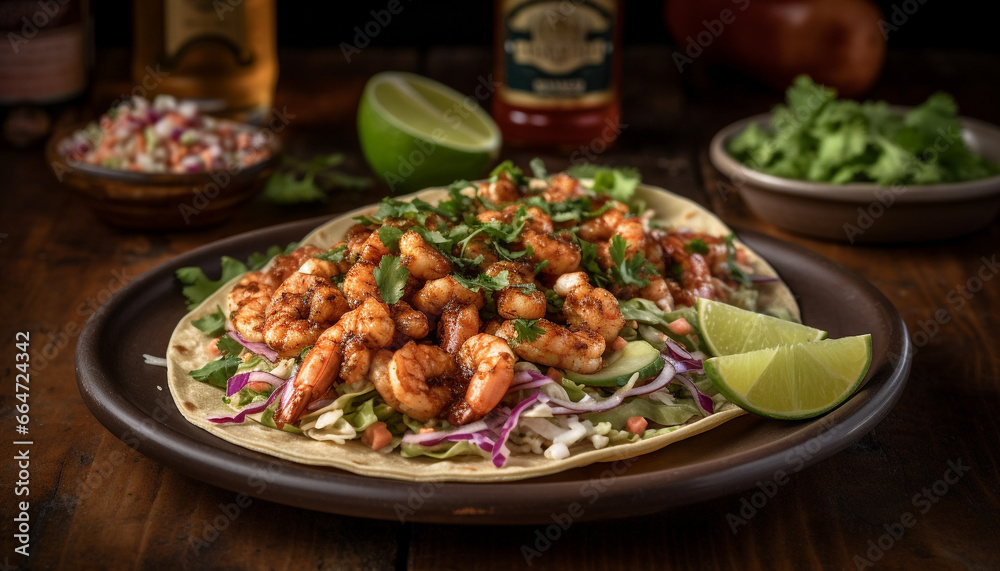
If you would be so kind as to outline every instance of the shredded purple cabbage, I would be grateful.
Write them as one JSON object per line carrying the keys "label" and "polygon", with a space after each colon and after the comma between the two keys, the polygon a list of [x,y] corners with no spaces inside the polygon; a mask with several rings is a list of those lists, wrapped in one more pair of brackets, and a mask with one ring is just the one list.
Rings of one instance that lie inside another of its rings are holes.
{"label": "shredded purple cabbage", "polygon": [[[214,423],[242,423],[247,415],[264,411],[274,400],[278,395],[279,392],[285,392],[276,388],[269,396],[266,400],[261,402],[252,404],[242,409],[235,416],[209,417],[207,420]],[[292,384],[289,382],[285,382],[286,386]]]}
{"label": "shredded purple cabbage", "polygon": [[510,434],[517,425],[521,415],[527,408],[538,402],[541,394],[540,390],[536,389],[534,393],[530,396],[516,405],[505,421],[493,446],[492,451],[492,463],[498,468],[502,467],[505,463],[509,454],[509,450],[505,444],[509,438]]}
{"label": "shredded purple cabbage", "polygon": [[683,385],[690,393],[696,405],[703,416],[707,416],[714,413],[714,402],[711,397],[703,393],[695,386],[693,381],[687,375],[679,374],[674,377],[672,381]]}
{"label": "shredded purple cabbage", "polygon": [[249,372],[239,373],[228,379],[227,384],[226,396],[232,396],[238,392],[251,382],[266,382],[276,389],[284,384],[285,380],[270,373],[259,371],[251,371]]}
{"label": "shredded purple cabbage", "polygon": [[270,348],[264,343],[251,342],[247,340],[237,331],[234,329],[228,331],[228,335],[234,340],[253,353],[261,356],[273,363],[277,360],[278,356],[277,352]]}

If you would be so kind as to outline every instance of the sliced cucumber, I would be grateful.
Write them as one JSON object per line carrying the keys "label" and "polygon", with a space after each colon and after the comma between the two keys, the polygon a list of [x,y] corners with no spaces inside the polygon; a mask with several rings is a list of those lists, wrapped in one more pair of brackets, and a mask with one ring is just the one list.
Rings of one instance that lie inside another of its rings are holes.
{"label": "sliced cucumber", "polygon": [[662,370],[664,363],[659,351],[646,341],[634,341],[628,343],[623,349],[608,356],[604,361],[604,365],[600,371],[590,374],[583,374],[567,371],[564,376],[575,382],[591,386],[624,386],[634,373],[639,373],[640,380],[652,377]]}

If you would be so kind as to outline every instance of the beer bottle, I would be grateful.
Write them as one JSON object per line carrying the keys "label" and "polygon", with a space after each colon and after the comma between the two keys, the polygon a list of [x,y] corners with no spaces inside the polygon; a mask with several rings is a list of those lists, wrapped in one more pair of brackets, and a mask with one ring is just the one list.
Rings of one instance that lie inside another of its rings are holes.
{"label": "beer bottle", "polygon": [[277,75],[275,0],[134,0],[134,49],[132,65],[132,78],[137,88],[141,88],[149,98],[162,93],[196,101],[201,112],[259,124],[270,114]]}

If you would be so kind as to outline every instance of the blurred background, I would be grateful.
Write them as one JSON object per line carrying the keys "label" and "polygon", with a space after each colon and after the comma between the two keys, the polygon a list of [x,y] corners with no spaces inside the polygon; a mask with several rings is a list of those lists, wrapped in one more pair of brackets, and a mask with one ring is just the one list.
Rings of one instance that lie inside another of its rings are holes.
{"label": "blurred background", "polygon": [[[985,4],[968,0],[939,1],[927,0],[876,0],[875,4],[891,16],[894,4],[904,11],[913,11],[911,5],[920,7],[899,31],[890,33],[892,49],[950,48],[1000,52],[994,22],[983,14]],[[375,46],[410,46],[423,49],[431,46],[490,45],[493,35],[493,4],[487,1],[437,0],[431,3],[413,3],[406,16],[372,40]],[[279,46],[300,48],[335,47],[344,41],[350,42],[354,34],[354,27],[370,19],[369,10],[384,8],[386,2],[371,1],[367,2],[337,2],[324,10],[298,2],[277,2],[277,38]],[[665,24],[663,0],[626,0],[624,40],[626,44],[674,44]],[[129,47],[132,39],[132,2],[128,0],[101,0],[93,4],[97,48]],[[402,0],[404,6],[409,8],[410,0]]]}

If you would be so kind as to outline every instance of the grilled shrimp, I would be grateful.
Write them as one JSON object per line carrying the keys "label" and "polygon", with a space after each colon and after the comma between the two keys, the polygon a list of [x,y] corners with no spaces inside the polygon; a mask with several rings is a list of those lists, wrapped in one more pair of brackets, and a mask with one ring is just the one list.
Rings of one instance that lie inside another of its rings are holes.
{"label": "grilled shrimp", "polygon": [[481,235],[475,235],[467,244],[464,249],[460,246],[456,245],[453,250],[453,255],[462,257],[470,260],[474,260],[479,256],[483,257],[482,265],[487,265],[495,262],[499,259],[494,250],[490,245],[486,237]]}
{"label": "grilled shrimp", "polygon": [[305,358],[294,380],[291,395],[274,416],[274,420],[279,429],[283,424],[297,421],[309,403],[322,397],[341,374],[342,364],[351,364],[353,374],[363,366],[366,370],[371,359],[371,351],[382,348],[391,342],[395,334],[395,327],[387,306],[375,299],[367,299],[362,305],[344,314],[336,324],[322,332]]}
{"label": "grilled shrimp", "polygon": [[403,234],[399,241],[400,252],[404,257],[404,262],[413,277],[423,280],[439,279],[450,274],[452,270],[451,263],[435,248],[427,244],[420,234],[411,230]]}
{"label": "grilled shrimp", "polygon": [[471,373],[465,391],[448,406],[447,421],[453,425],[460,426],[477,420],[487,414],[501,401],[512,383],[514,371],[513,367],[517,359],[506,340],[487,334],[477,334],[464,342],[459,352],[458,359],[463,373]]}
{"label": "grilled shrimp", "polygon": [[638,253],[645,253],[646,245],[646,232],[641,218],[636,216],[626,216],[615,228],[615,233],[623,238],[626,244],[626,258],[630,258]]}
{"label": "grilled shrimp", "polygon": [[304,260],[320,251],[317,247],[304,246],[287,255],[276,256],[267,271],[258,271],[247,273],[227,295],[227,308],[235,328],[243,337],[252,342],[264,342],[264,329],[265,311],[275,290],[286,278],[297,270]]}
{"label": "grilled shrimp", "polygon": [[582,271],[561,275],[556,281],[553,288],[557,295],[565,298],[562,310],[567,318],[567,323],[572,327],[586,329],[597,332],[608,343],[616,339],[625,322],[617,298],[606,289],[593,287],[589,284],[587,274]]}
{"label": "grilled shrimp", "polygon": [[528,264],[505,261],[500,261],[492,264],[486,268],[485,273],[494,278],[503,271],[507,271],[509,286],[500,289],[494,295],[498,314],[507,319],[523,318],[528,319],[535,319],[544,317],[546,309],[546,302],[544,294],[537,290],[526,294],[524,288],[515,286],[526,284],[534,284],[534,272]]}
{"label": "grilled shrimp", "polygon": [[518,341],[513,321],[505,321],[496,333],[497,336],[513,342],[513,351],[523,359],[540,364],[582,373],[594,373],[602,368],[602,358],[606,345],[605,340],[599,333],[585,329],[574,331],[545,319],[539,319],[535,325],[544,331],[533,341]]}
{"label": "grilled shrimp", "polygon": [[517,187],[508,177],[506,173],[500,173],[496,182],[490,183],[481,183],[478,188],[477,194],[484,199],[490,202],[500,204],[514,202],[518,200],[521,196],[520,191]]}
{"label": "grilled shrimp", "polygon": [[513,204],[505,207],[502,211],[503,222],[511,223],[517,213],[521,208],[525,208],[526,215],[525,222],[525,228],[533,230],[540,233],[550,233],[554,231],[554,226],[550,216],[537,206],[526,206],[522,204]]}
{"label": "grilled shrimp", "polygon": [[440,316],[445,306],[452,300],[460,304],[472,304],[479,308],[483,307],[485,302],[482,292],[474,292],[464,287],[453,277],[449,275],[439,279],[427,281],[422,288],[412,296],[411,303],[417,309],[430,316]]}
{"label": "grilled shrimp", "polygon": [[531,262],[537,264],[545,261],[549,262],[540,270],[543,274],[555,276],[575,271],[579,268],[581,260],[581,249],[565,235],[554,235],[538,233],[532,230],[524,229],[520,235],[520,244],[526,249],[530,246],[532,253],[528,258]]}
{"label": "grilled shrimp", "polygon": [[560,173],[553,177],[549,184],[548,188],[543,192],[542,196],[545,201],[550,203],[555,202],[561,202],[572,198],[576,198],[584,195],[584,190],[577,180],[564,173]]}
{"label": "grilled shrimp", "polygon": [[480,327],[480,319],[478,309],[474,304],[462,304],[452,301],[445,306],[438,324],[438,336],[439,346],[448,353],[456,354],[468,338],[478,334]]}
{"label": "grilled shrimp", "polygon": [[374,231],[372,227],[361,224],[356,224],[348,229],[346,233],[347,250],[350,255],[351,259],[357,259],[360,255],[365,243]]}
{"label": "grilled shrimp", "polygon": [[611,200],[612,205],[610,209],[602,214],[581,224],[578,233],[579,237],[590,242],[597,242],[610,239],[615,233],[615,229],[629,213],[629,209],[627,205],[617,201]]}
{"label": "grilled shrimp", "polygon": [[295,356],[303,349],[314,342],[323,331],[335,323],[348,309],[347,301],[337,287],[330,281],[329,277],[300,272],[295,272],[276,289],[264,312],[264,341],[283,357]]}
{"label": "grilled shrimp", "polygon": [[685,306],[693,306],[698,298],[717,299],[717,294],[710,267],[701,254],[688,252],[683,241],[677,235],[667,234],[660,241],[665,254],[681,267],[680,283],[669,281],[668,286],[674,300]]}
{"label": "grilled shrimp", "polygon": [[344,293],[351,307],[354,308],[359,306],[369,298],[381,301],[381,296],[373,273],[376,265],[372,263],[358,261],[346,274],[342,285]]}
{"label": "grilled shrimp", "polygon": [[415,309],[402,300],[390,306],[390,312],[396,327],[397,331],[413,339],[420,339],[427,336],[430,331],[430,325],[428,317],[423,313]]}
{"label": "grilled shrimp", "polygon": [[302,246],[293,251],[291,254],[275,256],[271,263],[267,273],[275,279],[274,286],[275,288],[293,273],[297,271],[304,261],[313,256],[323,252],[316,246]]}
{"label": "grilled shrimp", "polygon": [[382,257],[391,253],[388,247],[383,244],[379,236],[378,232],[372,232],[361,246],[358,256],[358,261],[364,262],[376,265],[379,263]]}
{"label": "grilled shrimp", "polygon": [[656,276],[650,279],[650,283],[639,291],[639,296],[652,301],[656,303],[659,308],[668,312],[674,309],[673,298],[666,280],[661,276]]}
{"label": "grilled shrimp", "polygon": [[227,297],[227,308],[234,327],[243,337],[252,342],[264,342],[264,313],[273,293],[274,287],[264,272],[252,272],[245,275],[240,281],[229,293]]}
{"label": "grilled shrimp", "polygon": [[373,360],[371,379],[376,389],[386,402],[395,409],[419,421],[426,421],[436,417],[452,399],[451,385],[458,369],[455,358],[438,347],[431,345],[419,345],[411,341],[387,358],[386,352],[379,352]]}

